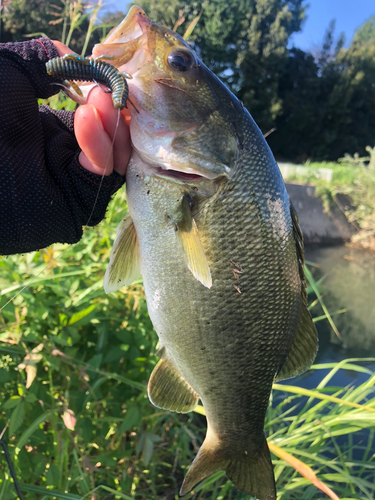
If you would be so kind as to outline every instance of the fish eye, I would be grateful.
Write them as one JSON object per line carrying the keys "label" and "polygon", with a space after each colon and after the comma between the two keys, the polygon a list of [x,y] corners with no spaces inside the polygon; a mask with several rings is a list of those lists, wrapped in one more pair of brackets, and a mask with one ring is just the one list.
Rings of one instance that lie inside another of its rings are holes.
{"label": "fish eye", "polygon": [[192,68],[195,62],[193,54],[186,50],[179,49],[173,51],[169,54],[167,59],[168,63],[172,70],[179,72],[185,72]]}

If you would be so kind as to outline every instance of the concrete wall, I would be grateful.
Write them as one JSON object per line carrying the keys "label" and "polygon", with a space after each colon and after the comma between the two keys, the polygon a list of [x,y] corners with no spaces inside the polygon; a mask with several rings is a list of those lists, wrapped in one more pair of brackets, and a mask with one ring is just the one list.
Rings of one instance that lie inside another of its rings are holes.
{"label": "concrete wall", "polygon": [[338,206],[328,213],[325,213],[323,207],[321,199],[315,195],[315,186],[286,183],[286,187],[293,204],[299,216],[300,222],[306,245],[338,245],[349,241],[356,231],[354,227],[348,222],[345,216]]}

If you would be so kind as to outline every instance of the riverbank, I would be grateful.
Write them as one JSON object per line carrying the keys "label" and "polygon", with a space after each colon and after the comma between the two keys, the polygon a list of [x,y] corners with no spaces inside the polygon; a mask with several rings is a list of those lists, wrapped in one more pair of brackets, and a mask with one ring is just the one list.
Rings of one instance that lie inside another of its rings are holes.
{"label": "riverbank", "polygon": [[335,245],[345,243],[349,243],[357,248],[364,249],[375,253],[375,148],[368,148],[370,156],[363,158],[357,158],[347,157],[339,163],[307,163],[303,165],[296,165],[285,163],[279,163],[280,169],[286,183],[290,197],[299,215],[306,245]]}
{"label": "riverbank", "polygon": [[286,183],[286,187],[290,198],[298,214],[300,220],[300,224],[303,232],[305,245],[330,246],[341,245],[350,241],[357,232],[356,228],[348,222],[346,217],[337,204],[328,211],[324,207],[322,199],[316,193],[316,187],[310,184],[298,184]]}

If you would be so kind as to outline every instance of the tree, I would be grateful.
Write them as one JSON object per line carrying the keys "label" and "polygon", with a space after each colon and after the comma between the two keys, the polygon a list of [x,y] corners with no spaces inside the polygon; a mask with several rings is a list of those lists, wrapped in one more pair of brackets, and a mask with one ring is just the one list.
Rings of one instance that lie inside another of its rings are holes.
{"label": "tree", "polygon": [[282,112],[275,121],[276,131],[267,139],[273,152],[281,159],[293,160],[299,162],[305,161],[312,156],[312,147],[319,139],[322,133],[321,124],[324,108],[322,104],[322,94],[321,81],[318,75],[319,70],[313,56],[297,48],[291,48],[279,78],[278,97],[283,101],[283,108]]}
{"label": "tree", "polygon": [[297,49],[290,50],[287,61],[279,81],[278,96],[284,102],[283,112],[276,119],[277,132],[269,137],[269,143],[275,154],[280,157],[299,161],[308,159],[323,160],[336,160],[346,153],[353,154],[357,152],[362,156],[367,145],[373,145],[375,141],[375,41],[374,16],[358,29],[349,47],[343,48],[343,36],[339,37],[338,42],[334,43],[334,23],[331,23],[326,33],[321,49],[315,54],[315,58]]}
{"label": "tree", "polygon": [[202,59],[238,96],[253,115],[261,129],[266,131],[273,126],[275,117],[282,112],[282,102],[277,95],[279,76],[287,55],[287,45],[291,35],[300,29],[305,15],[304,11],[303,0],[229,0],[205,0],[201,2],[176,0],[143,0],[139,3],[152,20],[172,28],[180,17],[186,17],[186,23],[177,29],[183,34],[184,28],[203,8],[202,16],[191,37],[191,43]]}
{"label": "tree", "polygon": [[363,47],[366,46],[370,47],[374,44],[375,38],[375,16],[371,16],[364,24],[357,29],[355,35],[354,39],[354,43]]}

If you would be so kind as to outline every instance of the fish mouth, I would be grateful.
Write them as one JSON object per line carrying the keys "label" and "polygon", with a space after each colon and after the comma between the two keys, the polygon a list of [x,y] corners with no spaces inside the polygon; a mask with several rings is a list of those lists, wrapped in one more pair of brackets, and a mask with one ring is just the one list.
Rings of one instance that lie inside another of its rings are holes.
{"label": "fish mouth", "polygon": [[155,157],[151,156],[135,147],[133,143],[135,151],[146,167],[148,174],[160,178],[166,179],[183,184],[198,183],[202,181],[211,181],[216,179],[217,175],[212,175],[208,172],[203,172],[197,168],[194,168],[192,165],[188,166],[181,166],[172,162],[170,163],[162,162],[158,161]]}
{"label": "fish mouth", "polygon": [[141,68],[146,64],[152,61],[148,46],[148,32],[152,22],[141,8],[137,6],[133,6],[123,21],[111,31],[104,42],[94,46],[92,56],[94,59],[99,57],[107,61],[121,71],[132,76]]}
{"label": "fish mouth", "polygon": [[160,177],[167,178],[174,181],[182,183],[195,183],[200,182],[203,180],[207,180],[207,177],[196,173],[187,173],[187,172],[170,169],[166,170],[160,167],[156,167],[154,175]]}
{"label": "fish mouth", "polygon": [[104,43],[106,44],[117,43],[125,43],[133,41],[148,31],[151,22],[141,8],[137,6],[132,6],[125,18],[120,24],[111,31]]}

